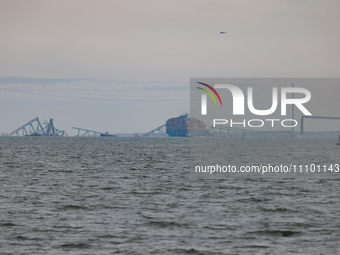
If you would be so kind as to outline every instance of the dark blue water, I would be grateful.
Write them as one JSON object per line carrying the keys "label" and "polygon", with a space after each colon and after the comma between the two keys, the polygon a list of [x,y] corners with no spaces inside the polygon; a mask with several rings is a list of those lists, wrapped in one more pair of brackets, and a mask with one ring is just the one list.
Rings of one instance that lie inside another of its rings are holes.
{"label": "dark blue water", "polygon": [[[340,214],[339,179],[331,177],[318,179],[294,178],[225,178],[219,179],[193,178],[189,171],[189,139],[154,138],[83,138],[5,137],[0,139],[0,254],[340,254]],[[334,156],[340,149],[333,146],[335,141],[327,139],[311,140],[311,144],[318,144]],[[328,154],[324,151],[319,155],[313,152],[314,157],[323,157]],[[289,146],[300,146],[292,139]],[[304,157],[302,149],[298,157]],[[240,139],[232,143],[237,146]],[[268,140],[268,146],[274,140]]]}

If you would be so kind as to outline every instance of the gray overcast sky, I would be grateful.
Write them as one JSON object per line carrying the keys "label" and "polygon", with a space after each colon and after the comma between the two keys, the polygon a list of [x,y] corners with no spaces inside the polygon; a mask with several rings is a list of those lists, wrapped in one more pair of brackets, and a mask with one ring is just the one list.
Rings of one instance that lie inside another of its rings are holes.
{"label": "gray overcast sky", "polygon": [[[75,134],[71,127],[76,126],[100,131],[121,132],[146,132],[164,123],[167,119],[189,111],[189,82],[191,77],[340,77],[340,1],[319,0],[260,0],[210,1],[194,0],[150,0],[92,1],[80,0],[68,1],[0,0],[0,132],[10,132],[37,116],[42,119],[54,118],[56,127],[65,130],[70,134]],[[340,95],[340,90],[328,92],[333,96]],[[228,31],[222,36],[219,31]]]}

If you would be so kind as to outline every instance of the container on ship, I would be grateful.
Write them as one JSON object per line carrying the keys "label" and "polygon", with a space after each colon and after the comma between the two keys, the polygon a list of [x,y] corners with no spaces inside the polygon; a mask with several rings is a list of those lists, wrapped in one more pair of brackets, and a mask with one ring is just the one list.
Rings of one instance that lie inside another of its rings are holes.
{"label": "container on ship", "polygon": [[201,121],[195,118],[190,118],[188,114],[174,118],[168,119],[166,122],[166,133],[171,137],[183,137],[196,136],[200,136],[204,135],[205,129],[205,124]]}

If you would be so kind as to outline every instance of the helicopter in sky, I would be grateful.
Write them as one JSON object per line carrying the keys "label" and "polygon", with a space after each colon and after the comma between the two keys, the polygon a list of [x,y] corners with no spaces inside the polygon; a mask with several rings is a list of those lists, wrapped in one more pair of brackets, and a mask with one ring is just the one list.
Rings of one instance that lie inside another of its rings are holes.
{"label": "helicopter in sky", "polygon": [[228,31],[224,31],[220,32],[220,34],[226,34],[227,32]]}

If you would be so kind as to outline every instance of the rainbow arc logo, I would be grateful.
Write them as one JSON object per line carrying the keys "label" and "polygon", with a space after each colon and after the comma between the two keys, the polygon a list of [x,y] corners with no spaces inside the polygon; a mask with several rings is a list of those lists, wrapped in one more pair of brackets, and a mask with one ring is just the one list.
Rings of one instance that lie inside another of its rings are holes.
{"label": "rainbow arc logo", "polygon": [[[216,95],[219,100],[219,101],[222,107],[222,102],[220,97],[216,90],[211,86],[207,84],[201,82],[197,82],[197,83],[207,87],[208,88]],[[206,89],[199,87],[196,88],[204,91],[213,99],[213,100],[215,104],[216,105],[217,105],[216,101],[214,97],[210,91]]]}
{"label": "rainbow arc logo", "polygon": [[[202,94],[201,99],[201,113],[202,115],[206,115],[207,113],[207,96],[206,94]],[[216,90],[211,86],[205,83],[200,82],[196,82],[206,87],[212,91],[217,97],[218,98],[221,105],[222,107],[222,102],[220,97]],[[217,106],[216,100],[215,99],[212,93],[208,90],[204,88],[199,87],[195,87],[207,93],[213,100],[216,106]]]}

